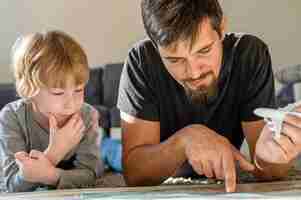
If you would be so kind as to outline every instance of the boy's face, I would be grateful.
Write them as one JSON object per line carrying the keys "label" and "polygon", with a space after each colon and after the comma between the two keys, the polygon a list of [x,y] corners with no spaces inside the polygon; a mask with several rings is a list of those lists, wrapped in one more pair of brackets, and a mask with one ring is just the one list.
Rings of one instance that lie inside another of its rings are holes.
{"label": "boy's face", "polygon": [[159,47],[159,51],[166,68],[176,81],[183,86],[188,96],[196,103],[201,103],[209,97],[215,95],[217,91],[217,80],[220,71],[222,60],[222,39],[217,32],[213,29],[209,19],[205,19],[200,26],[199,32],[193,44],[187,41],[178,41],[170,47]]}
{"label": "boy's face", "polygon": [[65,88],[46,88],[40,89],[39,93],[35,96],[33,98],[36,106],[38,107],[39,111],[47,117],[51,114],[55,116],[55,117],[58,122],[62,122],[69,118],[73,114],[79,111],[83,104],[84,100],[84,89],[85,85],[84,84],[77,86],[72,85]]}

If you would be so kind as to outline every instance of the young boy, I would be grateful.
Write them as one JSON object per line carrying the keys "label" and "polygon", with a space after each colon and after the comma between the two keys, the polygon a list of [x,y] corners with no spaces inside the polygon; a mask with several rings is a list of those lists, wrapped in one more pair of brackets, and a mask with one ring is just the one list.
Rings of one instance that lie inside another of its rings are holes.
{"label": "young boy", "polygon": [[84,102],[84,88],[89,76],[89,69],[86,55],[80,45],[68,35],[59,31],[51,31],[44,33],[34,33],[17,40],[13,48],[12,63],[16,84],[16,89],[21,99],[7,105],[0,111],[0,160],[4,186],[4,191],[14,192],[32,191],[41,187],[52,187],[60,189],[87,187],[93,186],[97,177],[103,172],[103,166],[99,153],[99,141],[96,129],[98,121],[97,111]]}

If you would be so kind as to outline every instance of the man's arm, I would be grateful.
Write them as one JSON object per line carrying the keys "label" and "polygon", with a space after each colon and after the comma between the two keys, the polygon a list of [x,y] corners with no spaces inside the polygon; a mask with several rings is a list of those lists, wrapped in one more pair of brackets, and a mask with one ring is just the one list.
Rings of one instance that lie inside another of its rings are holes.
{"label": "man's arm", "polygon": [[243,170],[252,171],[254,168],[227,139],[207,127],[200,124],[192,124],[181,129],[164,142],[160,143],[160,127],[158,122],[154,122],[146,121],[129,116],[123,113],[121,116],[123,120],[122,124],[123,132],[123,159],[124,173],[126,180],[129,185],[152,185],[161,183],[166,178],[170,176],[176,175],[180,172],[184,162],[188,161],[196,173],[210,177],[215,177],[219,179],[225,180],[225,187],[227,192],[235,192],[236,184],[235,161],[237,161]]}
{"label": "man's arm", "polygon": [[[264,153],[264,149],[260,148],[261,152],[258,152],[258,148],[256,154],[256,144],[263,146],[265,146],[260,143],[263,143],[261,133],[265,137],[269,135],[272,137],[272,133],[268,132],[267,127],[265,127],[265,123],[262,119],[257,121],[247,122],[243,122],[242,125],[245,136],[247,142],[249,147],[250,157],[255,164],[256,168],[257,169],[253,172],[255,176],[261,179],[269,180],[274,179],[278,179],[287,176],[288,171],[292,166],[292,162],[285,164],[274,164],[263,161],[257,154],[260,153]],[[271,156],[274,154],[277,154],[277,152],[270,152]],[[272,139],[271,142],[273,142]],[[258,139],[260,138],[261,140]],[[267,149],[269,148],[264,148]]]}
{"label": "man's arm", "polygon": [[184,146],[181,141],[179,134],[175,134],[164,142],[160,143],[160,123],[143,120],[130,116],[122,112],[121,116],[123,120],[121,126],[122,126],[123,158],[124,176],[128,185],[132,186],[143,185],[156,185],[161,183],[166,178],[173,175],[178,168],[186,161]]}

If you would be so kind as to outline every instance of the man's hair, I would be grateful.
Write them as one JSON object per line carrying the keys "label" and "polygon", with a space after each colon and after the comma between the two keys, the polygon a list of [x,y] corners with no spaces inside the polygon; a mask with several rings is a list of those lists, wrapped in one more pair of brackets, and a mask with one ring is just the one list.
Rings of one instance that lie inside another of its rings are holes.
{"label": "man's hair", "polygon": [[209,19],[211,24],[213,28],[219,35],[221,38],[221,25],[223,18],[223,12],[219,3],[218,0],[141,0],[141,12],[146,33],[153,42],[157,45],[161,46],[166,47],[179,40],[189,40],[193,43],[198,33],[200,23],[202,23],[205,19]]}
{"label": "man's hair", "polygon": [[68,81],[74,81],[75,85],[85,84],[89,78],[89,71],[87,57],[83,49],[75,40],[65,33],[58,31],[49,31],[44,33],[33,33],[17,39],[12,49],[12,66],[16,83],[16,89],[19,96],[24,98],[28,98],[32,97],[38,93],[39,89],[44,88],[49,88],[53,87],[58,88],[66,88]]}

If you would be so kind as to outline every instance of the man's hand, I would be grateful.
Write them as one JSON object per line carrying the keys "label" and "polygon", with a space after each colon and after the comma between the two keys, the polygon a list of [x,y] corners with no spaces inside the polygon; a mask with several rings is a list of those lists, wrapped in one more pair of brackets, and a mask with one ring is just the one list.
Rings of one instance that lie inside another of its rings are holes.
{"label": "man's hand", "polygon": [[61,128],[58,127],[57,122],[54,116],[50,115],[49,120],[49,131],[50,133],[49,144],[47,148],[44,153],[45,153],[48,159],[56,166],[64,157],[67,153],[68,153],[79,144],[81,140],[84,135],[85,126],[81,116],[80,113],[75,113],[63,127]]}
{"label": "man's hand", "polygon": [[215,177],[221,180],[225,180],[226,190],[228,192],[234,192],[236,188],[236,170],[235,166],[236,160],[243,171],[253,171],[255,168],[251,163],[247,161],[239,151],[224,137],[218,134],[212,130],[204,126],[200,125],[192,125],[184,128],[183,131],[184,135],[187,135],[185,141],[185,150],[187,158],[189,162],[192,166],[195,171],[200,175],[204,175],[209,178]]}
{"label": "man's hand", "polygon": [[[274,127],[271,125],[266,125],[262,132],[262,133],[256,145],[256,156],[264,161],[269,163],[280,164],[287,164],[293,162],[301,151],[301,118],[294,116],[290,115],[286,115],[286,116],[283,122],[281,135],[278,139],[273,137],[272,131]],[[297,107],[294,111],[301,112],[301,107]]]}
{"label": "man's hand", "polygon": [[36,183],[41,183],[49,185],[55,185],[57,182],[59,178],[59,170],[55,168],[42,152],[34,150],[32,150],[29,154],[25,152],[17,152],[15,155],[16,162],[19,167],[22,176],[26,181]]}

